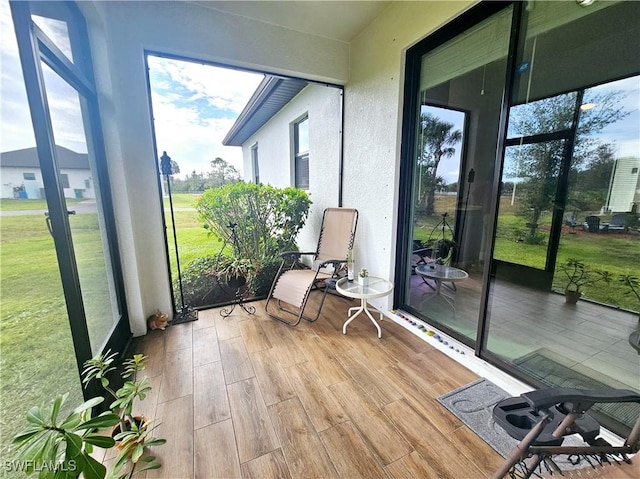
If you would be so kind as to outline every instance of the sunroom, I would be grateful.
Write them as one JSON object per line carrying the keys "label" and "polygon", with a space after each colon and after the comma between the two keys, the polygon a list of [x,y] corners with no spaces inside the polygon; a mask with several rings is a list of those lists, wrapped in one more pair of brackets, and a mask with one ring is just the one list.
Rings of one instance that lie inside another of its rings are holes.
{"label": "sunroom", "polygon": [[[141,348],[151,355],[154,393],[145,400],[164,437],[182,441],[157,448],[164,467],[152,474],[169,477],[264,477],[276,466],[292,477],[306,477],[305,470],[322,475],[402,476],[402,470],[434,477],[486,476],[501,458],[434,401],[439,395],[484,376],[513,395],[532,388],[559,386],[640,390],[637,278],[640,274],[640,54],[640,6],[635,2],[569,1],[510,2],[182,2],[3,2],[3,56],[10,57],[6,35],[19,48],[19,63],[3,62],[3,118],[13,114],[16,121],[3,123],[3,152],[36,147],[43,185],[42,210],[33,221],[51,237],[36,267],[55,276],[30,276],[30,227],[17,227],[19,215],[3,218],[2,351],[3,457],[20,410],[66,392],[77,399],[97,392],[83,389],[79,374],[85,361],[101,351]],[[197,321],[148,332],[146,319],[158,309],[175,314],[160,162],[163,146],[156,143],[148,74],[149,55],[251,71],[308,85],[289,102],[236,140],[243,148],[245,181],[256,181],[255,146],[259,147],[260,180],[279,187],[296,186],[299,179],[293,133],[300,122],[308,121],[309,139],[305,188],[314,202],[298,242],[301,251],[314,249],[325,207],[351,207],[360,212],[354,250],[356,264],[395,284],[393,293],[372,302],[385,316],[380,340],[366,322],[354,322],[348,335],[340,331],[351,303],[332,296],[318,321],[292,329],[265,318],[260,300],[255,317],[241,313],[222,320],[217,309],[201,310]],[[95,198],[91,216],[65,196],[58,169],[57,150],[60,146],[88,155]],[[576,305],[567,305],[562,293],[570,259],[592,268],[595,282]],[[286,445],[287,431],[307,428],[323,469],[312,469]],[[439,453],[425,446],[406,418],[426,416],[443,446]],[[385,446],[386,425],[372,431],[358,411],[348,408],[349,398],[388,421],[397,443]],[[626,435],[636,417],[596,411],[597,419],[616,435]],[[465,274],[458,281],[435,282],[428,267],[436,259]],[[253,427],[245,406],[274,423],[260,440],[242,435]],[[314,395],[335,406],[322,422],[310,410]],[[448,239],[454,247],[447,256],[428,250],[435,241]],[[232,455],[207,453],[211,441],[229,445]],[[224,395],[228,410],[211,410],[216,395]],[[338,454],[348,443],[362,463]],[[451,451],[467,447],[460,460],[447,459]],[[27,144],[16,146],[8,138],[28,136]],[[324,385],[321,391],[311,387],[316,374]],[[288,387],[266,383],[285,376]],[[595,232],[587,223],[587,217],[599,218]],[[284,153],[264,145],[284,144]],[[56,355],[44,353],[53,341]],[[425,393],[424,407],[414,391]],[[429,459],[442,467],[428,470]]]}

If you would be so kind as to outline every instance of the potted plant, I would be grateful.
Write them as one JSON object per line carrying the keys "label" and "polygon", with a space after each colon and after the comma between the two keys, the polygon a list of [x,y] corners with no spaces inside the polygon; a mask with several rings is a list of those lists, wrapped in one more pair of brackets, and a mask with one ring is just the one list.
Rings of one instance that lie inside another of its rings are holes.
{"label": "potted plant", "polygon": [[214,273],[218,282],[226,285],[233,289],[239,288],[243,286],[247,283],[251,283],[251,281],[257,272],[257,267],[250,259],[244,258],[239,258],[234,256],[220,255],[217,260]]}
{"label": "potted plant", "polygon": [[[121,376],[124,380],[123,385],[115,391],[110,385],[109,374],[116,369],[114,363],[117,354],[108,351],[104,354],[100,354],[85,362],[85,367],[83,371],[83,383],[87,384],[94,379],[99,380],[101,385],[114,399],[109,408],[118,416],[118,422],[111,435],[120,449],[114,468],[113,475],[118,478],[131,477],[135,471],[137,463],[142,460],[146,464],[140,471],[159,468],[160,464],[156,462],[154,456],[142,457],[145,447],[164,444],[167,440],[151,437],[150,432],[155,428],[150,428],[151,421],[140,414],[136,416],[133,412],[135,400],[143,400],[152,389],[147,377],[139,374],[144,370],[147,357],[142,354],[136,354],[123,362],[123,369]],[[123,475],[118,475],[128,463],[131,467]]]}
{"label": "potted plant", "polygon": [[457,244],[453,240],[446,238],[441,238],[430,242],[430,246],[433,250],[433,253],[435,257],[435,261],[437,265],[443,265],[450,260],[452,254]]}
{"label": "potted plant", "polygon": [[369,278],[369,274],[367,269],[366,268],[362,268],[359,273],[359,283],[364,287],[368,286]]}
{"label": "potted plant", "polygon": [[51,410],[46,410],[36,406],[30,409],[26,417],[29,427],[14,437],[13,442],[17,451],[19,460],[27,474],[38,472],[39,479],[44,479],[64,477],[69,479],[78,477],[82,474],[85,479],[104,479],[107,468],[92,456],[93,447],[108,448],[114,447],[114,438],[96,433],[96,429],[111,427],[118,423],[119,417],[111,411],[107,411],[95,417],[91,416],[92,408],[103,402],[104,397],[95,397],[76,407],[69,415],[58,417],[68,394],[58,396],[53,400]]}
{"label": "potted plant", "polygon": [[577,259],[573,258],[569,258],[565,264],[560,268],[565,274],[568,279],[565,289],[565,301],[569,304],[576,304],[582,295],[581,288],[586,285],[595,283],[601,281],[608,283],[611,281],[611,274],[607,271],[593,270],[589,270],[585,264]]}

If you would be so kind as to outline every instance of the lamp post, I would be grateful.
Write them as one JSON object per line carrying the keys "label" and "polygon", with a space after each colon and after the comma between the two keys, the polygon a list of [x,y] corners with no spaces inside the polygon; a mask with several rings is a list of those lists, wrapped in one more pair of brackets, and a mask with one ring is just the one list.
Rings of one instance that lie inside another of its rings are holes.
{"label": "lamp post", "polygon": [[[181,304],[181,309],[174,311],[174,315],[171,324],[178,324],[197,320],[197,313],[189,307],[185,305],[180,264],[174,212],[171,189],[171,177],[173,173],[171,159],[167,154],[165,150],[160,159],[161,174],[165,176],[167,184],[167,192],[169,199],[174,244],[178,277],[179,288]],[[169,274],[171,283],[171,269],[169,266]]]}

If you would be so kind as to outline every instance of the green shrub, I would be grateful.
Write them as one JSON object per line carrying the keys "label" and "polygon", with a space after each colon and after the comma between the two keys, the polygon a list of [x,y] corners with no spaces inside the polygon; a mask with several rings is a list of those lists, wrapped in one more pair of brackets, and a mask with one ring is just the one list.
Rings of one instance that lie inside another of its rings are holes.
{"label": "green shrub", "polygon": [[[199,258],[193,261],[186,266],[182,273],[182,277],[183,293],[186,304],[195,307],[217,303],[216,298],[218,293],[215,275],[215,271],[217,255],[212,255]],[[178,286],[174,284],[174,291],[179,291]]]}
{"label": "green shrub", "polygon": [[284,251],[297,249],[295,239],[306,221],[311,201],[305,191],[295,188],[278,188],[268,185],[238,182],[205,191],[196,203],[196,209],[205,226],[215,239],[226,242],[230,249],[228,256],[223,255],[210,266],[209,273],[225,270],[225,265],[252,265],[247,270],[245,276],[252,281],[252,291],[259,296],[266,295],[281,260],[279,254]]}

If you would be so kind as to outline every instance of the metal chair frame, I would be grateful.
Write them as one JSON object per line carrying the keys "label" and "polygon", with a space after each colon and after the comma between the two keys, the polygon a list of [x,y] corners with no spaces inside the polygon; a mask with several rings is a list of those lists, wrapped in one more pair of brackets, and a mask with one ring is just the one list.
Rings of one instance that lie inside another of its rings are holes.
{"label": "metal chair frame", "polygon": [[[604,390],[586,390],[567,388],[551,388],[529,392],[521,395],[527,409],[518,409],[512,405],[509,413],[516,424],[526,417],[536,417],[540,420],[533,425],[528,433],[522,438],[510,430],[509,424],[502,423],[496,413],[501,404],[497,404],[494,410],[494,418],[510,435],[520,441],[511,451],[502,465],[492,477],[498,479],[506,477],[521,479],[527,479],[533,475],[537,477],[546,472],[561,475],[567,471],[561,471],[554,461],[553,456],[561,455],[576,456],[584,460],[593,469],[602,468],[606,465],[630,464],[631,460],[627,455],[634,454],[640,450],[640,418],[639,416],[622,446],[613,446],[599,436],[599,425],[595,431],[587,430],[583,425],[582,419],[587,418],[594,422],[586,413],[596,403],[640,402],[640,395],[633,391],[620,389]],[[564,437],[579,433],[588,446],[562,446]],[[544,434],[547,440],[540,440]]]}
{"label": "metal chair frame", "polygon": [[[337,273],[346,262],[348,250],[344,251],[344,258],[322,260],[318,262],[316,261],[321,252],[322,243],[325,232],[325,221],[328,213],[333,210],[352,211],[354,215],[353,223],[348,240],[348,249],[352,249],[354,241],[358,218],[358,213],[356,209],[336,208],[327,208],[324,212],[319,238],[315,252],[303,252],[289,251],[281,253],[283,259],[270,289],[265,306],[265,312],[272,318],[290,326],[296,326],[303,319],[310,322],[316,321],[320,314],[329,286],[326,280],[335,277]],[[314,276],[308,285],[301,304],[296,312],[283,305],[283,301],[273,296],[274,291],[278,282],[283,275],[296,269],[301,269],[300,259],[304,256],[311,256],[313,263]],[[312,289],[319,288],[319,284],[324,281],[321,301],[314,316],[308,316],[304,314]],[[292,322],[268,309],[273,298],[277,304],[277,311],[292,314],[295,318]],[[333,274],[328,274],[321,270],[330,266],[333,266]]]}

